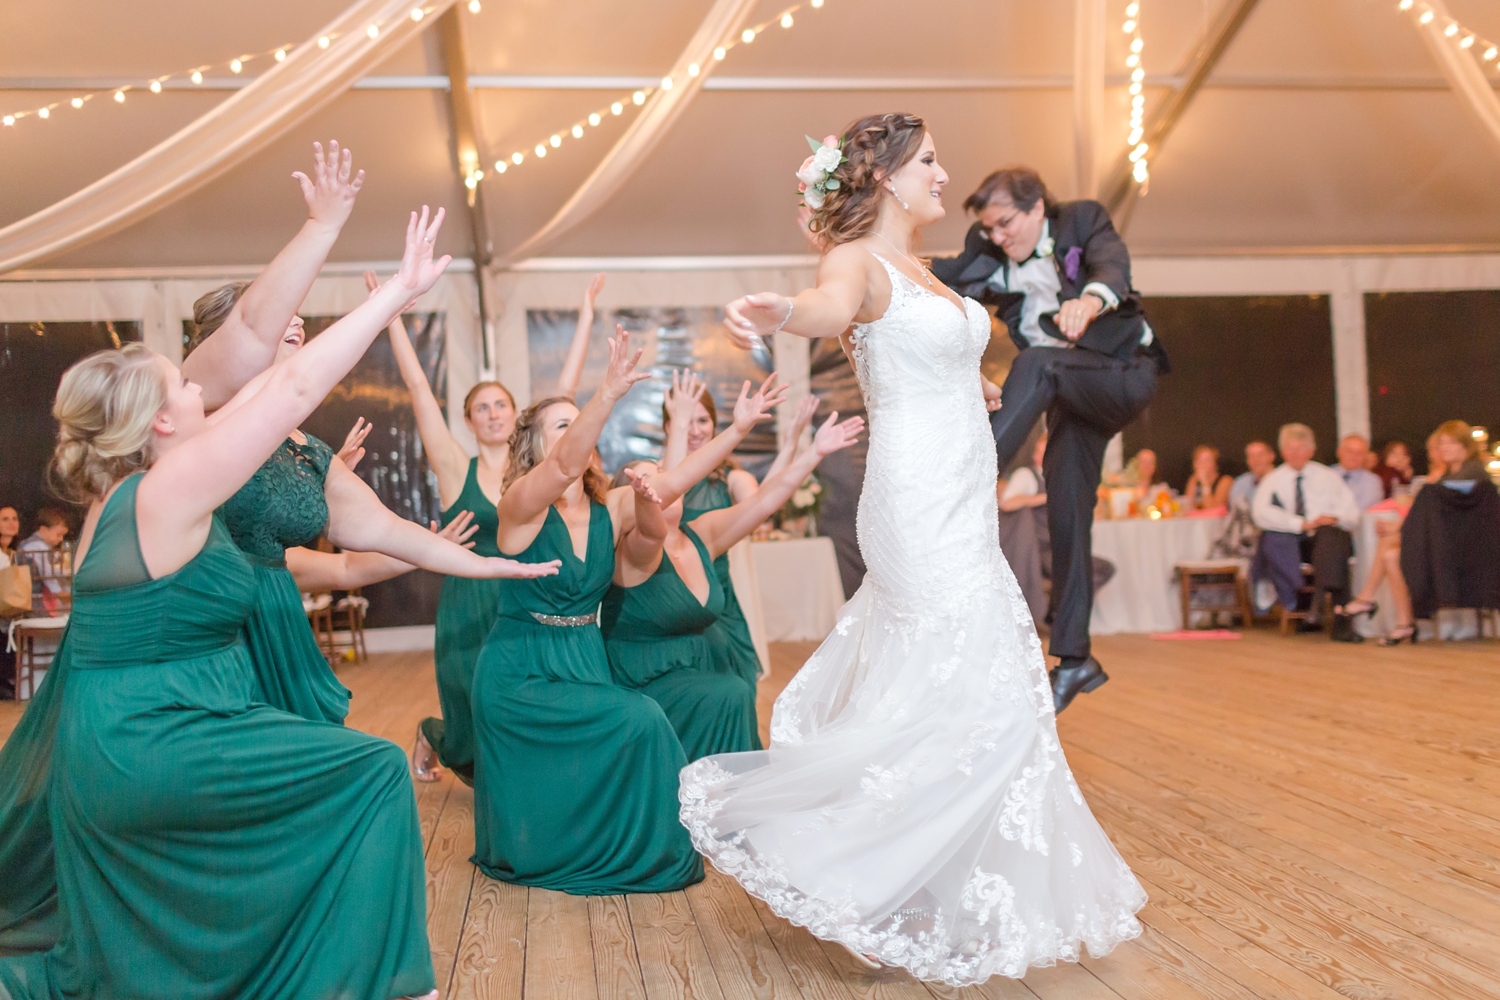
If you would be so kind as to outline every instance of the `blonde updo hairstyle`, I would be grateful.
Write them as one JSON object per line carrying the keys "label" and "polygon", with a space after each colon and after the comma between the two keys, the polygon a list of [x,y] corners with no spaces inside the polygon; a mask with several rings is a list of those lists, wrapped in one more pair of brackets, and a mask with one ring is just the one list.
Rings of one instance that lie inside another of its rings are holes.
{"label": "blonde updo hairstyle", "polygon": [[149,468],[155,456],[152,424],[168,400],[168,386],[153,351],[136,342],[120,348],[97,352],[72,365],[62,376],[52,413],[59,425],[58,440],[48,473],[50,484],[59,495],[74,502],[88,503],[103,497],[113,484],[131,474]]}
{"label": "blonde updo hairstyle", "polygon": [[[554,405],[564,403],[573,405],[573,399],[566,396],[553,396],[533,403],[518,415],[514,429],[509,439],[509,458],[503,482],[502,492],[510,489],[513,484],[545,459],[545,432],[541,417],[545,410]],[[590,499],[599,503],[605,503],[610,486],[605,474],[591,463],[582,476],[585,493]]]}
{"label": "blonde updo hairstyle", "polygon": [[862,117],[845,128],[840,146],[846,160],[831,173],[840,185],[827,193],[823,206],[812,214],[808,229],[826,248],[857,240],[870,232],[878,215],[883,181],[915,157],[926,131],[924,119],[904,112]]}
{"label": "blonde updo hairstyle", "polygon": [[201,296],[194,302],[193,315],[194,326],[183,354],[189,354],[225,322],[251,282],[237,281],[222,286]]}

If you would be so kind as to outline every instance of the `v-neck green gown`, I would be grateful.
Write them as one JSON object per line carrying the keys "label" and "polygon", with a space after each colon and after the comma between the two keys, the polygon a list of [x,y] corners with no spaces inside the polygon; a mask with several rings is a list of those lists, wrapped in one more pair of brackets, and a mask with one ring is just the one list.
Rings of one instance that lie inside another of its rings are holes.
{"label": "v-neck green gown", "polygon": [[[402,750],[389,742],[324,722],[311,722],[262,704],[242,631],[257,599],[257,576],[217,518],[200,553],[176,572],[150,580],[135,529],[136,475],[124,481],[106,505],[75,583],[65,671],[48,676],[20,731],[36,747],[49,742],[45,796],[56,860],[56,944],[50,951],[0,958],[0,998],[249,998],[356,997],[377,1000],[430,991],[435,980],[426,937],[424,874],[417,812]],[[35,818],[1,798],[0,829]],[[0,884],[0,902],[9,905],[17,888],[8,871]]]}
{"label": "v-neck green gown", "polygon": [[678,772],[688,763],[673,728],[656,701],[613,683],[601,633],[593,619],[613,575],[615,560],[613,529],[607,507],[596,503],[591,505],[586,560],[577,558],[565,520],[551,507],[536,540],[516,559],[526,563],[561,559],[560,574],[533,580],[504,580],[500,615],[480,655],[474,676],[473,697],[476,743],[474,863],[496,880],[584,895],[668,892],[702,880],[703,866],[678,818]]}
{"label": "v-neck green gown", "polygon": [[665,551],[657,570],[643,582],[627,589],[612,583],[602,604],[601,625],[613,678],[621,686],[641,691],[660,705],[678,735],[689,763],[710,754],[742,752],[756,749],[755,691],[738,676],[716,670],[706,632],[724,610],[724,593],[703,542],[689,526],[681,530],[690,539],[709,584],[709,594],[703,603],[692,593]]}
{"label": "v-neck green gown", "polygon": [[253,567],[257,585],[255,605],[245,622],[245,638],[262,702],[307,719],[344,724],[351,695],[332,670],[306,617],[300,592],[285,562],[285,548],[310,544],[325,530],[329,514],[323,487],[334,454],[327,444],[309,434],[303,446],[288,438],[255,474],[219,511],[229,533]]}
{"label": "v-neck green gown", "polygon": [[[471,698],[473,676],[478,656],[499,612],[502,581],[449,576],[443,580],[436,616],[434,660],[442,718],[425,718],[420,726],[424,736],[442,764],[472,786],[475,756]],[[474,515],[474,552],[480,556],[499,557],[497,508],[484,494],[477,480],[478,458],[471,458],[463,490],[453,504],[441,514],[445,527],[465,509]]]}
{"label": "v-neck green gown", "polygon": [[[714,560],[714,569],[725,595],[725,607],[717,622],[710,626],[705,633],[711,647],[716,668],[741,678],[750,688],[753,694],[757,689],[760,667],[760,661],[750,634],[748,623],[738,601],[731,577],[728,554],[724,553]],[[684,495],[682,522],[685,526],[705,513],[730,507],[734,503],[726,481],[705,479],[699,482]],[[756,726],[752,749],[763,749]]]}

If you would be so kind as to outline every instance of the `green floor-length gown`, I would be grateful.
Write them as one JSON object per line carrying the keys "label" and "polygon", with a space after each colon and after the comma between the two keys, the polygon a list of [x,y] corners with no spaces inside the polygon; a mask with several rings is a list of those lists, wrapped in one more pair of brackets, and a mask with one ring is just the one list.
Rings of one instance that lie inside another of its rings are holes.
{"label": "green floor-length gown", "polygon": [[[46,792],[57,878],[57,942],[50,951],[0,958],[0,998],[391,998],[430,991],[435,983],[425,929],[425,887],[418,816],[402,750],[384,740],[324,722],[311,722],[258,702],[258,685],[243,641],[243,624],[257,600],[255,573],[216,518],[203,549],[180,570],[153,581],[142,560],[135,524],[136,475],[108,500],[75,581],[65,674],[48,676],[45,706],[55,734],[26,719],[30,737],[52,741]],[[0,830],[29,816],[0,813]],[[13,883],[0,881],[0,897],[9,902]]]}
{"label": "green floor-length gown", "polygon": [[678,735],[689,762],[712,754],[742,752],[758,748],[755,737],[757,727],[754,690],[739,677],[716,669],[705,631],[722,613],[725,596],[705,546],[690,527],[681,529],[692,542],[709,584],[708,599],[701,604],[680,576],[671,558],[664,552],[657,570],[641,584],[626,589],[612,583],[601,606],[601,625],[613,678],[622,686],[641,691],[660,705]]}
{"label": "green floor-length gown", "polygon": [[[436,679],[443,718],[425,718],[420,726],[425,737],[442,764],[468,783],[473,784],[475,754],[471,702],[473,675],[478,656],[499,612],[501,581],[494,579],[476,579],[448,576],[443,581],[437,610],[434,651]],[[477,480],[478,458],[471,458],[462,493],[441,516],[445,526],[466,509],[473,514],[474,552],[482,557],[500,557],[498,546],[498,516],[496,507],[484,494]]]}
{"label": "green floor-length gown", "polygon": [[[725,608],[718,620],[706,630],[717,668],[741,678],[756,692],[761,664],[750,633],[748,624],[737,598],[730,572],[729,557],[727,551],[714,559],[714,569],[725,595]],[[705,513],[730,507],[734,503],[727,482],[719,479],[705,479],[696,484],[683,497],[682,523],[686,525]],[[757,728],[752,749],[763,749]]]}
{"label": "green floor-length gown", "polygon": [[[673,727],[654,700],[613,683],[600,630],[592,620],[614,572],[613,528],[607,507],[593,503],[585,559],[577,558],[567,525],[555,508],[550,508],[539,535],[517,559],[525,563],[561,559],[559,574],[534,580],[505,580],[500,615],[479,657],[472,686],[476,744],[475,864],[496,880],[587,895],[675,891],[703,879],[703,866],[678,818],[678,772],[688,763]],[[557,623],[565,618],[588,618],[587,624]]]}
{"label": "green floor-length gown", "polygon": [[308,434],[304,446],[288,438],[254,475],[219,511],[231,536],[253,566],[257,583],[255,607],[245,623],[246,642],[263,702],[310,720],[343,724],[348,711],[350,694],[331,669],[309,624],[299,590],[285,563],[285,548],[310,544],[325,530],[329,515],[323,487],[333,454],[327,444]]}

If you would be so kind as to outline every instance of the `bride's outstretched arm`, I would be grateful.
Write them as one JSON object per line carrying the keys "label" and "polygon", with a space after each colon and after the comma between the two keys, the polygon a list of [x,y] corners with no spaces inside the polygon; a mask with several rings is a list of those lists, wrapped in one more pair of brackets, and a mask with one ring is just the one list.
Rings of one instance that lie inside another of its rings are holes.
{"label": "bride's outstretched arm", "polygon": [[868,267],[872,259],[867,251],[850,243],[829,250],[820,261],[816,285],[791,298],[775,293],[757,293],[737,299],[726,306],[724,325],[732,341],[743,350],[752,348],[757,337],[764,338],[778,331],[813,339],[839,336],[849,327],[865,304],[869,285]]}

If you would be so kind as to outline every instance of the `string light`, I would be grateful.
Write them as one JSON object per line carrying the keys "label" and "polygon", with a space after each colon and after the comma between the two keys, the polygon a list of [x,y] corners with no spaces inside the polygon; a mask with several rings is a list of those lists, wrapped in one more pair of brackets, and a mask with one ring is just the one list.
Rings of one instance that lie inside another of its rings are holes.
{"label": "string light", "polygon": [[1143,141],[1144,131],[1144,112],[1145,98],[1143,92],[1145,73],[1143,62],[1144,43],[1141,30],[1141,6],[1139,0],[1132,0],[1125,9],[1125,20],[1122,26],[1123,32],[1130,37],[1126,64],[1130,71],[1130,84],[1128,90],[1131,100],[1131,108],[1127,145],[1131,147],[1129,161],[1133,164],[1132,176],[1137,183],[1145,187],[1149,180],[1149,169],[1147,157],[1149,146]]}
{"label": "string light", "polygon": [[[560,148],[563,135],[570,135],[576,139],[585,138],[587,128],[600,127],[606,115],[619,116],[623,114],[627,101],[637,107],[642,106],[650,95],[659,91],[670,91],[681,81],[668,74],[654,87],[642,89],[616,99],[607,106],[553,132],[549,137],[534,145],[532,151],[537,158],[544,158],[549,150]],[[740,45],[751,44],[758,35],[774,25],[789,29],[795,25],[794,14],[805,7],[820,9],[826,0],[803,0],[761,23],[743,29],[738,36],[726,40],[715,48],[712,54],[715,61],[723,61],[730,50]],[[506,159],[496,160],[495,174],[504,174],[513,166],[521,166],[527,159],[527,153],[515,151]],[[694,79],[702,74],[702,67],[696,62],[687,66],[686,75]],[[469,7],[477,12],[478,4],[476,0]]]}
{"label": "string light", "polygon": [[[1500,45],[1445,14],[1442,34],[1444,38],[1453,40],[1459,49],[1465,51],[1474,50],[1474,54],[1482,63],[1494,63],[1500,54]],[[1430,5],[1419,0],[1399,0],[1395,8],[1401,13],[1415,13],[1418,24],[1425,26],[1437,19],[1437,13]]]}
{"label": "string light", "polygon": [[[109,94],[116,103],[124,104],[128,91],[146,89],[155,94],[161,94],[169,81],[185,79],[195,86],[202,86],[205,81],[205,71],[213,69],[214,63],[179,72],[163,74],[111,90],[98,90],[73,97],[67,102],[75,109],[80,109],[93,98]],[[261,52],[242,55],[218,64],[226,68],[233,74],[240,75],[253,60],[268,56],[278,63],[284,62],[295,47],[291,45],[283,45]],[[24,119],[32,117],[42,121],[50,119],[52,111],[64,103],[59,101],[45,105],[15,111],[0,117],[6,127],[13,127]],[[424,20],[432,11],[431,6],[418,6],[407,9],[406,14],[369,24],[364,31],[369,38],[375,39],[395,20],[408,16],[414,22]],[[315,43],[318,48],[326,51],[339,34],[319,36]],[[480,0],[470,0],[468,7],[476,15],[480,10]]]}

